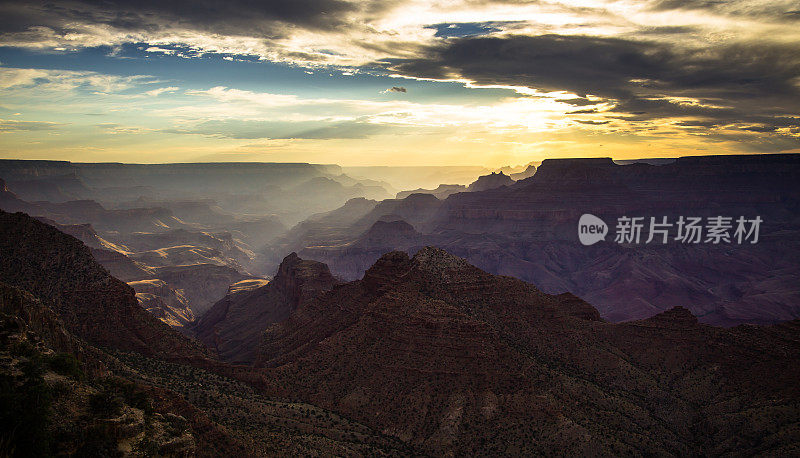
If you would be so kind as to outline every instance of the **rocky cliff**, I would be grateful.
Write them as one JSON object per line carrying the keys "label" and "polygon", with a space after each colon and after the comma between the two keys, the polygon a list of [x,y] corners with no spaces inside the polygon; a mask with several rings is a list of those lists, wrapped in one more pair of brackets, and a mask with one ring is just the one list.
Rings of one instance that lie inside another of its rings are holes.
{"label": "rocky cliff", "polygon": [[319,262],[303,260],[293,253],[284,259],[272,281],[265,285],[252,290],[229,294],[211,307],[194,326],[194,330],[199,339],[217,352],[222,359],[229,362],[249,364],[253,362],[256,348],[264,331],[271,325],[284,320],[303,302],[331,289],[336,282],[325,265]]}

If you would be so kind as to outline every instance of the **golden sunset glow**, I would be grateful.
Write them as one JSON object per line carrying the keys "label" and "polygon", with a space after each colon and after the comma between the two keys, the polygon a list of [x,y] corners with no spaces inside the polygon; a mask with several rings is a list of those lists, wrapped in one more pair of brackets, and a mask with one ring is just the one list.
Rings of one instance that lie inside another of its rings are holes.
{"label": "golden sunset glow", "polygon": [[172,7],[127,11],[133,19],[124,27],[109,18],[125,5],[98,7],[74,1],[72,14],[33,3],[6,3],[0,10],[15,21],[0,32],[0,144],[5,158],[140,162],[213,161],[263,161],[337,163],[345,165],[431,165],[470,164],[492,167],[536,161],[549,157],[610,156],[615,158],[800,151],[798,116],[800,65],[796,51],[800,36],[790,1],[743,1],[720,4],[614,1],[504,2],[349,2],[320,0],[317,10],[276,14],[231,10],[228,17],[202,16],[203,11],[183,12]]}

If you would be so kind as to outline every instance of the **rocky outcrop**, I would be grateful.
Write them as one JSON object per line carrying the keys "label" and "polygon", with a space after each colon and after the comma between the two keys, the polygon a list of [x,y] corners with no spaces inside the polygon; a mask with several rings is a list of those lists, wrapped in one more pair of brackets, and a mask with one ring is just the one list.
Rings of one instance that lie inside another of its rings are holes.
{"label": "rocky outcrop", "polygon": [[450,195],[459,192],[467,192],[467,186],[456,184],[440,184],[436,189],[425,189],[421,188],[409,191],[402,191],[396,194],[396,199],[404,199],[413,194],[431,194],[440,200],[444,200]]}
{"label": "rocky outcrop", "polygon": [[[567,454],[636,454],[641,452],[687,455],[696,454],[757,453],[769,450],[791,450],[795,441],[792,435],[774,435],[774,431],[792,431],[795,416],[780,413],[795,410],[800,393],[794,381],[800,372],[800,321],[766,327],[715,328],[701,323],[685,308],[674,308],[648,320],[617,324],[603,322],[594,308],[573,294],[549,295],[518,279],[491,275],[442,250],[428,247],[411,257],[401,251],[384,254],[366,273],[364,279],[344,284],[300,304],[288,319],[267,329],[255,363],[278,380],[278,393],[297,397],[340,412],[402,440],[423,453],[463,455],[539,455],[554,450]],[[762,381],[764,373],[776,374],[776,380]]]}
{"label": "rocky outcrop", "polygon": [[6,449],[13,451],[15,456],[135,456],[152,454],[162,456],[196,456],[200,450],[209,455],[249,456],[254,453],[236,438],[174,392],[133,382],[119,376],[112,371],[130,372],[129,367],[123,371],[120,361],[72,334],[50,307],[25,291],[0,283],[0,376],[4,384],[0,416]]}
{"label": "rocky outcrop", "polygon": [[502,172],[497,173],[493,172],[490,174],[479,177],[475,182],[471,183],[467,189],[467,191],[471,192],[484,191],[510,185],[514,183],[514,180]]}
{"label": "rocky outcrop", "polygon": [[318,262],[302,260],[294,252],[283,260],[272,282],[252,290],[231,293],[215,304],[195,325],[194,330],[199,339],[211,348],[215,349],[221,359],[229,362],[250,364],[254,361],[256,348],[265,329],[271,325],[284,320],[303,302],[331,289],[336,283],[326,265]]}
{"label": "rocky outcrop", "polygon": [[[5,327],[6,330],[15,329],[22,335],[34,335],[46,343],[49,348],[59,352],[74,354],[84,362],[86,367],[100,373],[105,372],[105,367],[97,358],[97,350],[89,346],[67,330],[63,322],[54,311],[33,295],[25,291],[2,282],[0,282],[0,316],[9,323],[14,321],[14,325]],[[4,345],[11,344],[5,339],[1,339]]]}
{"label": "rocky outcrop", "polygon": [[509,177],[513,180],[517,181],[529,178],[533,176],[536,172],[536,166],[532,165],[533,164],[528,164],[525,170],[521,172],[509,174]]}
{"label": "rocky outcrop", "polygon": [[434,196],[430,194],[412,194],[403,199],[387,199],[382,201],[372,210],[353,224],[351,228],[361,233],[367,230],[377,221],[388,221],[403,220],[418,229],[427,228],[427,222],[437,211],[441,207],[442,202]]}

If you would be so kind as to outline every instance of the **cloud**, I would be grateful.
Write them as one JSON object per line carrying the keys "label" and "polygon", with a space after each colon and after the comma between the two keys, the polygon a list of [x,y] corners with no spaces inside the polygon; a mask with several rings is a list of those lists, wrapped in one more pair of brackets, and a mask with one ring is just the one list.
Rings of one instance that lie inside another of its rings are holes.
{"label": "cloud", "polygon": [[112,93],[126,90],[141,84],[151,84],[159,82],[151,76],[143,75],[122,76],[105,74],[89,71],[77,71],[28,68],[14,68],[0,67],[0,90],[8,91],[25,90],[35,88],[35,93],[60,92],[79,90],[98,93]]}
{"label": "cloud", "polygon": [[[237,102],[243,102],[264,107],[274,107],[298,105],[305,102],[297,96],[290,94],[278,94],[243,90],[221,86],[216,86],[207,90],[191,90],[186,92],[187,95],[200,96],[209,97],[220,102],[230,103]],[[314,103],[312,101],[304,103]]]}
{"label": "cloud", "polygon": [[28,121],[10,120],[0,119],[0,133],[20,131],[33,131],[54,130],[65,125],[61,123],[36,121]]}
{"label": "cloud", "polygon": [[[294,61],[293,53],[305,53],[309,62],[337,59],[341,53],[327,54],[323,50],[352,45],[346,38],[349,29],[365,27],[352,15],[379,10],[380,1],[368,8],[359,2],[343,0],[268,0],[264,1],[236,0],[221,2],[210,0],[143,1],[121,0],[102,2],[71,0],[52,2],[45,0],[12,0],[0,3],[0,43],[5,46],[64,51],[103,46],[119,47],[127,43],[147,43],[146,51],[188,57],[210,52],[255,56],[275,61]],[[178,52],[173,46],[186,47],[190,53]],[[339,39],[332,39],[332,34],[340,34]],[[313,46],[309,46],[309,39],[313,40]]]}
{"label": "cloud", "polygon": [[165,93],[170,93],[178,91],[181,88],[172,86],[170,87],[164,87],[155,89],[148,91],[144,93],[150,96],[155,97]]}
{"label": "cloud", "polygon": [[[654,41],[582,36],[543,35],[453,39],[429,48],[424,57],[398,62],[390,68],[398,74],[415,78],[465,80],[474,85],[522,87],[546,92],[563,91],[580,96],[567,103],[592,105],[583,101],[591,95],[613,104],[612,112],[619,114],[617,118],[631,123],[670,118],[696,118],[714,121],[713,125],[752,124],[763,126],[762,132],[776,132],[778,127],[786,127],[787,119],[796,120],[800,103],[800,52],[794,43],[740,43],[710,48],[681,48]],[[589,114],[589,107],[573,114]]]}
{"label": "cloud", "polygon": [[791,21],[797,21],[796,11],[798,6],[796,1],[788,0],[767,0],[761,1],[739,0],[656,0],[650,3],[650,8],[656,11],[672,11],[676,10],[689,11],[693,10],[698,11],[710,12],[718,14],[754,18],[768,18],[776,20]]}
{"label": "cloud", "polygon": [[[160,97],[181,90],[149,77],[128,77],[56,70],[0,68],[0,97],[17,111],[26,106],[69,110],[64,101],[72,96],[74,112],[101,111],[110,115],[108,94],[117,94],[115,101],[130,100],[125,109],[153,115],[163,129],[165,118],[174,124],[174,131],[234,139],[330,137],[357,138],[374,134],[376,125],[442,129],[485,126],[500,136],[557,130],[577,135],[618,134],[628,137],[704,135],[715,142],[749,139],[760,148],[792,144],[800,134],[797,124],[800,101],[800,33],[794,22],[800,18],[795,0],[647,0],[640,2],[577,0],[518,1],[514,0],[408,1],[384,0],[269,0],[262,2],[235,0],[224,4],[209,0],[91,2],[87,0],[41,1],[10,0],[0,3],[0,45],[60,53],[96,46],[111,46],[110,58],[129,43],[144,52],[196,59],[215,52],[225,59],[290,63],[320,73],[340,74],[325,66],[336,66],[343,76],[358,72],[361,78],[390,74],[402,77],[459,82],[469,88],[491,88],[480,105],[473,103],[479,97],[447,98],[449,104],[411,103],[406,96],[349,100],[302,97],[308,92],[276,94],[273,86],[262,92],[220,86],[183,92],[180,97]],[[451,93],[449,87],[431,83],[432,94]],[[407,92],[397,85],[382,92]],[[271,118],[296,125],[269,124]],[[109,118],[125,126],[129,119]],[[90,95],[101,95],[91,107]]]}
{"label": "cloud", "polygon": [[797,89],[795,78],[800,77],[800,55],[794,45],[745,44],[709,49],[676,50],[672,47],[658,42],[583,36],[541,35],[537,36],[512,36],[501,38],[469,38],[454,40],[430,48],[424,57],[402,62],[392,68],[400,74],[435,79],[465,79],[484,85],[526,86],[544,91],[566,90],[581,96],[592,94],[604,97],[622,97],[638,93],[677,90],[710,89],[734,92],[742,90],[759,95],[789,94],[796,97]]}
{"label": "cloud", "polygon": [[341,0],[268,0],[257,2],[246,0],[231,0],[224,2],[209,0],[177,0],[169,1],[147,0],[119,0],[107,2],[96,2],[76,0],[57,2],[26,0],[6,3],[0,25],[5,32],[22,32],[35,27],[46,27],[58,32],[66,31],[78,24],[88,24],[133,33],[148,30],[168,29],[171,24],[187,29],[225,35],[251,35],[266,38],[273,37],[280,29],[279,24],[292,24],[310,28],[329,29],[341,25],[341,17],[346,13],[355,9],[355,4]]}
{"label": "cloud", "polygon": [[110,134],[139,134],[149,132],[154,132],[154,129],[147,129],[139,127],[131,126],[124,126],[117,123],[99,123],[94,126]]}

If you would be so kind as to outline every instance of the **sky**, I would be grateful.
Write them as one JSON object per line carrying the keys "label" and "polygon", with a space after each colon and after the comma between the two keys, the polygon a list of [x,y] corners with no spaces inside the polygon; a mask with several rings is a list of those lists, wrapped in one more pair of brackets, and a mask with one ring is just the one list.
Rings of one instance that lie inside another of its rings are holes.
{"label": "sky", "polygon": [[6,0],[0,3],[0,158],[142,163],[244,161],[335,163],[343,165],[518,165],[554,157],[611,157],[618,159],[714,154],[800,152],[800,1],[780,0],[500,0],[350,1],[346,0],[112,1],[107,2]]}

